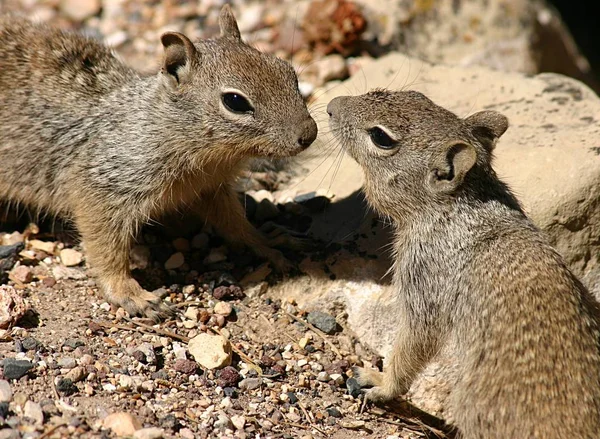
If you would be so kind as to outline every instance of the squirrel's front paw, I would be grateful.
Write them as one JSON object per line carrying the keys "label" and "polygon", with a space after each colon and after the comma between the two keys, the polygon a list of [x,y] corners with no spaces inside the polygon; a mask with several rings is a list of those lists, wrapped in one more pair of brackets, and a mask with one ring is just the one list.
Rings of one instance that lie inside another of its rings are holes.
{"label": "squirrel's front paw", "polygon": [[175,310],[163,302],[161,297],[143,289],[134,279],[127,279],[124,281],[115,283],[116,285],[105,289],[105,294],[109,302],[113,304],[121,307],[127,311],[130,316],[142,316],[157,321],[163,320],[175,316]]}

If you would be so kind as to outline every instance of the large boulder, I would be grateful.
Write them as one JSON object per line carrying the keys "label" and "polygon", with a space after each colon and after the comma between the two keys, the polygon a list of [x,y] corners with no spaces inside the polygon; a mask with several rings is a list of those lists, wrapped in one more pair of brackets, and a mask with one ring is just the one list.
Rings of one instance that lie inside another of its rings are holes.
{"label": "large boulder", "polygon": [[[389,353],[396,332],[397,296],[386,273],[391,264],[385,247],[391,240],[389,228],[369,211],[360,192],[363,180],[362,172],[355,162],[333,146],[324,105],[335,96],[352,93],[357,94],[376,87],[420,90],[437,103],[463,117],[484,109],[498,110],[509,118],[511,126],[497,144],[495,166],[500,177],[512,188],[535,223],[547,233],[549,239],[563,255],[572,269],[580,276],[600,273],[599,248],[600,232],[600,99],[588,88],[578,81],[554,74],[543,74],[533,77],[490,70],[482,67],[465,67],[434,66],[394,52],[365,67],[363,72],[322,93],[314,106],[323,140],[321,148],[317,145],[297,165],[310,169],[290,185],[300,193],[326,189],[335,197],[328,209],[314,217],[311,232],[325,241],[340,243],[339,250],[324,260],[304,260],[300,267],[305,274],[275,287],[271,294],[294,299],[306,309],[329,309],[338,312],[343,307],[347,314],[347,325],[361,340],[382,356]],[[439,372],[442,365],[438,362],[427,369],[413,388],[414,400],[425,409],[438,413],[442,410],[447,387]]]}

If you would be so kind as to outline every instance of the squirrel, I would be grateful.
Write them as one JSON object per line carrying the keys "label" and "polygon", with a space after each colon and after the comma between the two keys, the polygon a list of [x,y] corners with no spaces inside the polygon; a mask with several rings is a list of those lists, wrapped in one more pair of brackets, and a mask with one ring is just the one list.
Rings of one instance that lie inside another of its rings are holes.
{"label": "squirrel", "polygon": [[365,175],[364,193],[371,206],[395,225],[393,283],[399,305],[398,334],[383,373],[369,368],[356,368],[356,378],[360,386],[374,386],[365,392],[366,401],[387,402],[405,393],[418,373],[439,353],[450,347],[456,355],[456,369],[447,405],[462,438],[592,438],[600,435],[600,306],[526,215],[510,189],[496,176],[491,163],[496,142],[508,127],[508,118],[494,111],[482,111],[462,119],[415,91],[396,92],[378,89],[363,95],[337,97],[328,104],[330,127],[342,147],[359,163]]}
{"label": "squirrel", "polygon": [[156,75],[143,77],[120,61],[109,48],[94,40],[15,17],[0,17],[0,194],[0,198],[72,219],[85,245],[88,258],[107,300],[133,314],[157,319],[170,315],[171,309],[152,293],[145,290],[130,276],[129,251],[141,226],[170,212],[188,209],[208,223],[228,242],[248,247],[280,268],[290,263],[249,223],[232,185],[250,159],[291,157],[311,146],[317,135],[317,127],[299,91],[296,73],[289,63],[244,44],[229,5],[224,5],[219,16],[220,36],[194,43],[181,33],[167,32],[160,37],[164,50],[162,67]]}

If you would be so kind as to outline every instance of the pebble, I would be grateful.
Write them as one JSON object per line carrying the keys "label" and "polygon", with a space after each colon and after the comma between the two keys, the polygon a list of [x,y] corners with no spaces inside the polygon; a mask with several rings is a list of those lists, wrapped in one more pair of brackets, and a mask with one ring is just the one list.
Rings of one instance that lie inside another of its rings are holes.
{"label": "pebble", "polygon": [[225,430],[226,429],[233,429],[233,426],[231,421],[227,416],[223,415],[219,415],[217,421],[215,421],[214,426],[217,429]]}
{"label": "pebble", "polygon": [[18,265],[10,271],[9,275],[9,279],[13,280],[15,282],[25,284],[31,282],[33,278],[33,275],[30,268],[24,265]]}
{"label": "pebble", "polygon": [[61,265],[58,265],[52,268],[52,274],[55,279],[58,280],[66,279],[81,280],[85,279],[86,277],[85,273],[77,269],[73,268],[66,267]]}
{"label": "pebble", "polygon": [[217,248],[212,248],[208,256],[205,257],[203,261],[204,264],[212,264],[225,261],[227,259],[226,250],[224,247],[219,247]]}
{"label": "pebble", "polygon": [[[53,255],[55,251],[56,247],[56,243],[54,242],[49,242],[33,239],[35,240],[32,240],[28,241],[28,245],[32,248],[37,250],[41,250],[49,255]],[[0,257],[2,257],[1,255],[0,253]]]}
{"label": "pebble", "polygon": [[70,350],[74,350],[78,348],[79,347],[85,346],[85,344],[82,340],[74,338],[68,338],[63,342],[62,346],[63,350],[67,351]]}
{"label": "pebble", "polygon": [[319,80],[321,84],[325,83],[332,80],[344,79],[348,74],[348,70],[345,58],[338,54],[332,54],[321,59],[314,64],[318,72]]}
{"label": "pebble", "polygon": [[183,238],[179,237],[181,238],[177,238],[172,242],[173,246],[177,251],[182,252],[186,252],[190,250],[190,243],[187,239]]}
{"label": "pebble", "polygon": [[271,219],[278,217],[280,214],[278,207],[271,201],[267,199],[264,199],[258,203],[255,215],[255,218],[258,223],[263,223]]}
{"label": "pebble", "polygon": [[342,413],[337,408],[333,407],[330,407],[326,409],[328,414],[331,416],[335,418],[340,418],[342,417]]}
{"label": "pebble", "polygon": [[76,266],[80,264],[83,260],[83,255],[79,251],[69,248],[60,250],[60,257],[62,264],[68,267]]}
{"label": "pebble", "polygon": [[319,372],[317,376],[317,380],[321,382],[326,382],[330,380],[330,376],[329,375],[326,371],[321,371],[323,372]]}
{"label": "pebble", "polygon": [[42,348],[42,343],[32,337],[25,337],[21,342],[22,347],[24,351],[37,351],[41,346]]}
{"label": "pebble", "polygon": [[150,343],[141,343],[136,349],[137,352],[141,352],[145,357],[145,362],[148,364],[153,365],[157,363],[157,358],[154,349],[153,345]]}
{"label": "pebble", "polygon": [[191,375],[196,373],[198,366],[196,362],[191,360],[183,359],[179,359],[173,364],[173,369],[179,372],[187,375]]}
{"label": "pebble", "polygon": [[42,425],[44,420],[44,415],[40,404],[34,401],[28,400],[24,406],[23,413],[24,417],[31,419],[36,425]]}
{"label": "pebble", "polygon": [[183,428],[179,430],[179,434],[182,438],[187,439],[195,439],[196,436],[195,435],[190,428]]}
{"label": "pebble", "polygon": [[208,248],[210,239],[209,240],[209,236],[205,233],[199,233],[192,238],[191,246],[195,249],[203,250]]}
{"label": "pebble", "polygon": [[327,334],[332,334],[336,332],[337,328],[337,323],[334,317],[329,314],[319,311],[315,311],[309,313],[307,317],[307,321],[320,330]]}
{"label": "pebble", "polygon": [[197,322],[198,320],[199,313],[199,309],[196,307],[190,307],[184,312],[184,317],[190,320]]}
{"label": "pebble", "polygon": [[61,378],[56,385],[56,387],[58,391],[66,396],[73,395],[71,394],[77,393],[78,389],[69,378]]}
{"label": "pebble", "polygon": [[148,428],[143,428],[138,430],[134,432],[133,437],[135,439],[159,439],[163,438],[164,434],[164,429],[156,427],[150,427]]}
{"label": "pebble", "polygon": [[228,366],[223,368],[220,373],[217,381],[219,386],[224,387],[231,387],[237,384],[240,379],[240,374],[234,367]]}
{"label": "pebble", "polygon": [[11,358],[6,358],[3,362],[3,374],[5,378],[9,380],[14,379],[19,379],[25,375],[29,370],[33,368],[33,364],[27,360],[18,360]]}
{"label": "pebble", "polygon": [[361,388],[358,382],[355,378],[350,378],[346,380],[346,387],[349,394],[351,396],[354,398],[358,398],[361,392]]}
{"label": "pebble", "polygon": [[183,254],[184,253],[178,252],[171,255],[164,264],[165,269],[169,270],[173,270],[182,267],[185,262],[185,258]]}
{"label": "pebble", "polygon": [[188,349],[190,353],[194,358],[203,368],[210,369],[217,369],[231,364],[232,355],[231,346],[228,340],[221,336],[202,333],[189,340]]}
{"label": "pebble", "polygon": [[260,378],[245,378],[239,382],[238,387],[243,390],[249,391],[257,389],[261,387],[262,383],[262,379]]}
{"label": "pebble", "polygon": [[232,313],[233,309],[232,305],[226,302],[218,302],[214,307],[214,313],[219,315],[228,316]]}
{"label": "pebble", "polygon": [[9,402],[0,402],[0,420],[1,420],[5,419],[8,415],[9,411]]}
{"label": "pebble", "polygon": [[246,419],[244,416],[240,415],[235,415],[231,417],[231,421],[235,428],[239,430],[243,430],[246,423]]}
{"label": "pebble", "polygon": [[85,368],[80,366],[79,366],[72,368],[65,376],[66,379],[70,379],[72,383],[76,383],[84,379],[87,375]]}
{"label": "pebble", "polygon": [[57,363],[60,368],[68,369],[72,369],[76,367],[77,366],[77,362],[74,358],[68,357],[63,357],[65,358],[60,358]]}
{"label": "pebble", "polygon": [[10,402],[12,399],[12,391],[9,382],[5,380],[0,380],[0,402]]}
{"label": "pebble", "polygon": [[20,439],[21,437],[20,433],[16,430],[12,429],[4,429],[0,430],[0,439]]}
{"label": "pebble", "polygon": [[112,430],[113,433],[120,437],[127,436],[132,436],[138,430],[142,428],[141,422],[133,415],[125,412],[118,412],[107,415],[102,424],[104,429]]}

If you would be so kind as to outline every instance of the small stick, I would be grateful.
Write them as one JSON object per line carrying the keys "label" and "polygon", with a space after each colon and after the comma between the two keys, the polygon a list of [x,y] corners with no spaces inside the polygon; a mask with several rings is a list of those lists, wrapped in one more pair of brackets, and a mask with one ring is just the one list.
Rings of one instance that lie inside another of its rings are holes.
{"label": "small stick", "polygon": [[190,339],[189,337],[182,336],[175,333],[158,328],[153,328],[155,327],[139,322],[135,321],[129,318],[125,317],[125,320],[135,325],[148,330],[156,333],[162,335],[181,341],[188,343]]}
{"label": "small stick", "polygon": [[323,332],[308,322],[301,319],[288,312],[284,313],[296,321],[308,327],[323,339],[331,348],[337,356],[342,357],[342,356],[338,349],[326,336]]}
{"label": "small stick", "polygon": [[39,437],[38,439],[43,439],[50,436],[51,434],[59,428],[63,427],[67,425],[67,423],[63,422],[60,423],[52,427],[40,436]]}

